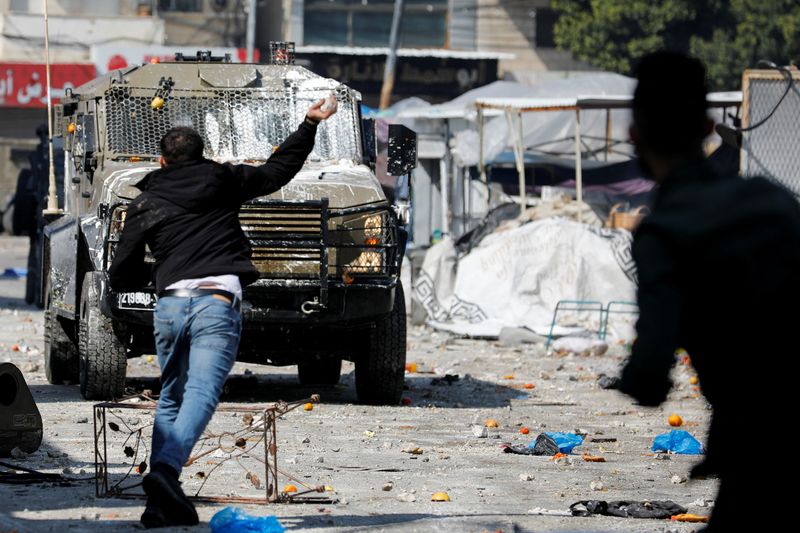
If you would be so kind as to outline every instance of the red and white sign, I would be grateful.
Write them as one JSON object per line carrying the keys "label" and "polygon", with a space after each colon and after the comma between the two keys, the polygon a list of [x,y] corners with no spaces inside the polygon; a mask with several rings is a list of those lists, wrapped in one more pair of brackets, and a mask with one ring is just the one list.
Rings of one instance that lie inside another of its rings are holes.
{"label": "red and white sign", "polygon": [[[46,72],[44,64],[0,62],[0,107],[44,108],[47,104]],[[68,88],[73,89],[95,78],[96,74],[95,65],[90,63],[78,63],[74,64],[51,64],[51,92],[55,104]]]}

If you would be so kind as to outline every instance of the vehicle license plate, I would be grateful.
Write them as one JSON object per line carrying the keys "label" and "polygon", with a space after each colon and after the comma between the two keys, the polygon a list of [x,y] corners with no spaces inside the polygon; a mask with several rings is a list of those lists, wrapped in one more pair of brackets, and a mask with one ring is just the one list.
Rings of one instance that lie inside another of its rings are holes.
{"label": "vehicle license plate", "polygon": [[147,292],[124,292],[117,294],[117,306],[119,309],[138,310],[151,310],[155,309],[157,298],[155,294]]}

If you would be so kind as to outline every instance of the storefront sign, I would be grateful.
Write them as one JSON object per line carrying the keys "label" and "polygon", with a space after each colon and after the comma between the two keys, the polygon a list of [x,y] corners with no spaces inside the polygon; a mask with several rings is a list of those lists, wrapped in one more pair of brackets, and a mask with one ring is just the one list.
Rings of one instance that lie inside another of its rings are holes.
{"label": "storefront sign", "polygon": [[[497,81],[498,60],[493,58],[429,57],[422,56],[404,57],[398,57],[393,94],[396,100],[416,95],[432,102],[447,101],[471,89]],[[386,58],[385,54],[371,55],[362,54],[352,55],[329,53],[311,53],[297,51],[297,63],[320,75],[338,80],[361,92],[367,105],[375,105],[380,95]]]}
{"label": "storefront sign", "polygon": [[[46,72],[44,64],[0,62],[0,107],[35,108],[45,108],[47,104]],[[51,83],[53,102],[57,102],[67,89],[73,89],[93,79],[96,74],[94,64],[51,64]]]}

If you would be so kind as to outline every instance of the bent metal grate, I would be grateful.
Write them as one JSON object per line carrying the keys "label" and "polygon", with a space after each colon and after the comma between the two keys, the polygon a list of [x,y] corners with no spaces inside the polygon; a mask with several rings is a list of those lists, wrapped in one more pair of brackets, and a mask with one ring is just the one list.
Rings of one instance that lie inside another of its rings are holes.
{"label": "bent metal grate", "polygon": [[[148,156],[157,157],[160,153],[159,140],[171,127],[186,126],[196,129],[205,141],[205,157],[219,161],[265,160],[302,122],[309,107],[331,93],[330,87],[298,88],[290,84],[284,90],[264,89],[211,89],[203,91],[171,90],[164,97],[164,104],[155,108],[151,105],[155,94],[153,88],[140,88],[124,86],[114,86],[105,93],[105,103],[108,149],[112,157]],[[358,117],[352,92],[343,89],[335,91],[340,102],[338,112],[319,126],[314,150],[309,157],[310,161],[360,160],[361,154],[358,131]]]}

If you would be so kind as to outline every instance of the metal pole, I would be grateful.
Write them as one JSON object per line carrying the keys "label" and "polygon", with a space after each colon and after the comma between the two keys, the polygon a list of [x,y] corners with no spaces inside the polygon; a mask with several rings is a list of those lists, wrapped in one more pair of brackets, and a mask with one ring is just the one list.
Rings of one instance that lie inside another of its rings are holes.
{"label": "metal pole", "polygon": [[450,168],[452,164],[452,158],[448,156],[448,147],[450,131],[449,124],[449,119],[445,119],[445,133],[444,137],[445,151],[440,161],[440,185],[442,217],[442,226],[441,230],[443,235],[449,235],[450,231],[449,216],[449,190]]}
{"label": "metal pole", "polygon": [[482,107],[477,107],[477,115],[479,131],[479,169],[481,181],[487,184],[487,179],[485,167],[484,154],[484,113]]}
{"label": "metal pole", "polygon": [[254,63],[254,47],[256,23],[257,0],[249,0],[248,5],[246,37],[246,59],[247,63]]}
{"label": "metal pole", "polygon": [[[524,163],[521,151],[522,146],[521,137],[521,126],[515,129],[513,116],[511,107],[507,107],[505,111],[508,127],[513,139],[512,146],[514,154],[516,167],[518,174],[519,193],[521,212],[526,208],[526,187],[524,167]],[[521,123],[521,115],[518,115]]]}
{"label": "metal pole", "polygon": [[48,7],[47,0],[43,0],[44,8],[45,40],[45,56],[47,95],[48,144],[49,154],[49,184],[47,208],[44,210],[44,214],[51,215],[61,214],[58,205],[56,180],[54,168],[53,140],[52,107],[50,67],[49,44]]}
{"label": "metal pole", "polygon": [[[582,203],[582,170],[581,147],[581,136],[580,113],[580,109],[576,109],[575,143],[575,154],[576,190],[577,202]],[[578,221],[582,223],[582,211],[579,210]]]}
{"label": "metal pole", "polygon": [[390,35],[389,48],[383,76],[383,83],[380,96],[380,109],[385,109],[389,107],[395,79],[395,74],[397,50],[399,38],[399,29],[401,24],[403,11],[403,0],[395,0],[393,17]]}

